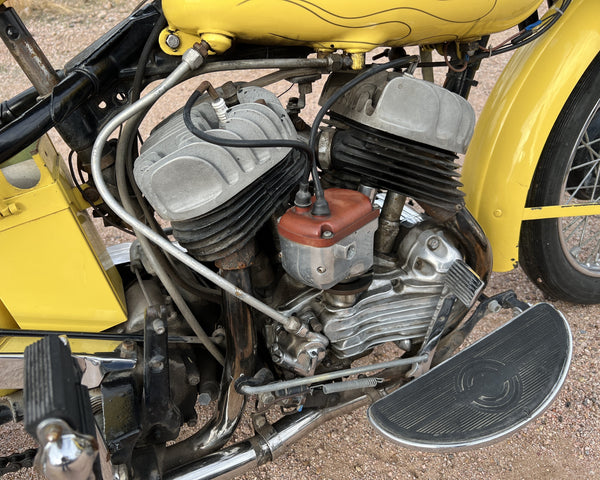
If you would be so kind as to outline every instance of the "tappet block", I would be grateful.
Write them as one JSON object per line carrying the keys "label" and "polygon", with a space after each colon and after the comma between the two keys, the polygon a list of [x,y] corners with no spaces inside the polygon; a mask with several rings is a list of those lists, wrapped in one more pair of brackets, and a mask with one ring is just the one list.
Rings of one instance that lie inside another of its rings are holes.
{"label": "tappet block", "polygon": [[312,214],[310,207],[292,207],[281,217],[278,227],[281,244],[283,266],[287,273],[296,279],[310,286],[321,289],[328,289],[345,279],[359,275],[369,270],[373,263],[373,240],[377,225],[378,210],[374,210],[369,199],[358,191],[333,188],[325,191],[325,197],[332,213],[328,216],[317,216]]}

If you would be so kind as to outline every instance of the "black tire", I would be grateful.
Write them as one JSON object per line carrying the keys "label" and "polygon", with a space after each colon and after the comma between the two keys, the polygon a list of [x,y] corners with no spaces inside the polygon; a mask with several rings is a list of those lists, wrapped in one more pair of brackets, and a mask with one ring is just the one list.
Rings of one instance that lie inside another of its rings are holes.
{"label": "black tire", "polygon": [[[600,203],[600,53],[590,65],[579,81],[560,114],[548,138],[538,163],[527,199],[527,207],[563,204]],[[520,264],[531,280],[549,297],[576,303],[591,304],[600,302],[600,216],[590,216],[526,221],[522,226],[519,247]]]}

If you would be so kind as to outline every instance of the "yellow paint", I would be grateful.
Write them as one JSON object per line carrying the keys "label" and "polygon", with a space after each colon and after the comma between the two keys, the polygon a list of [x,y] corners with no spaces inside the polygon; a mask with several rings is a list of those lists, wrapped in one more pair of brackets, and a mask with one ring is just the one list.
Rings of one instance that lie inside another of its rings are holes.
{"label": "yellow paint", "polygon": [[361,70],[365,68],[365,54],[363,53],[354,53],[352,54],[351,55],[352,65],[352,69],[355,70]]}
{"label": "yellow paint", "polygon": [[[480,0],[476,1],[404,0],[382,0],[375,2],[352,0],[163,0],[162,7],[169,24],[161,38],[161,47],[169,54],[181,54],[200,39],[206,40],[217,53],[223,53],[234,41],[270,45],[310,46],[318,51],[341,49],[349,53],[364,53],[380,45],[395,46],[441,43],[447,41],[477,39],[483,35],[508,29],[527,17],[540,4],[542,0]],[[183,41],[178,49],[172,51],[164,41],[168,32],[176,33]]]}
{"label": "yellow paint", "polygon": [[[550,131],[564,104],[580,77],[600,50],[600,30],[597,25],[600,14],[600,1],[584,0],[571,3],[565,14],[549,32],[531,44],[517,50],[491,93],[477,125],[465,159],[462,179],[468,207],[483,228],[491,243],[494,254],[494,270],[499,271],[511,270],[518,258],[518,245],[521,223],[525,216],[525,204],[530,184],[540,155]],[[502,211],[502,216],[496,216],[495,211]]]}
{"label": "yellow paint", "polygon": [[541,207],[525,208],[523,212],[523,220],[529,220],[553,218],[566,217],[571,217],[591,215],[600,215],[600,204],[578,204],[576,205],[569,205],[547,206]]}
{"label": "yellow paint", "polygon": [[31,156],[40,173],[40,181],[31,188],[21,189],[11,185],[0,171],[0,199],[7,204],[15,204],[19,211],[15,214],[0,218],[0,304],[0,324],[9,329],[13,321],[22,329],[65,330],[96,332],[126,321],[124,297],[120,278],[87,213],[78,211],[83,203],[73,196],[73,187],[68,179],[63,163],[49,140],[45,135],[38,143]]}
{"label": "yellow paint", "polygon": [[15,329],[19,328],[18,325],[2,301],[0,299],[0,328],[5,329]]}
{"label": "yellow paint", "polygon": [[[87,354],[106,353],[113,352],[119,346],[121,342],[105,340],[71,338],[67,337],[72,354]],[[39,340],[41,337],[0,337],[0,354],[23,354],[26,347]]]}

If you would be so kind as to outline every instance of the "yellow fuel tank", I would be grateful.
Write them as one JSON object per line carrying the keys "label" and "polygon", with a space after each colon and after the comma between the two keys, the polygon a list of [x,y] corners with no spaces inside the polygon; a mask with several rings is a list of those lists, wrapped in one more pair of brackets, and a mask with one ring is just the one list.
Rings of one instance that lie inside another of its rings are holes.
{"label": "yellow fuel tank", "polygon": [[200,39],[206,40],[217,53],[223,53],[235,41],[268,45],[309,46],[318,51],[344,50],[349,53],[367,52],[378,46],[396,46],[440,43],[448,41],[476,39],[486,34],[505,30],[515,25],[532,13],[542,0],[382,0],[374,2],[349,0],[163,0],[162,5],[168,24],[161,37],[161,46],[169,54],[181,54]]}

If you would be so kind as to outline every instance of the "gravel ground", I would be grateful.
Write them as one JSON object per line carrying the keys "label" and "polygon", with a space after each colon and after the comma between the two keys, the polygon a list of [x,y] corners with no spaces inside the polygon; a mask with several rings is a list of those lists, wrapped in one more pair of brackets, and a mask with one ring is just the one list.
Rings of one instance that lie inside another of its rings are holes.
{"label": "gravel ground", "polygon": [[[449,454],[435,454],[412,451],[394,445],[375,433],[366,420],[364,409],[326,424],[292,447],[277,461],[241,477],[247,479],[443,479],[457,478],[472,479],[600,478],[599,359],[600,336],[597,307],[583,306],[554,302],[571,323],[575,347],[573,364],[564,388],[557,400],[542,417],[509,439],[495,445],[468,452]],[[133,4],[109,3],[72,0],[77,3],[42,4],[49,8],[41,12],[32,9],[26,22],[55,66],[63,65],[66,60],[118,21],[132,8]],[[487,292],[494,293],[510,288],[514,289],[522,300],[532,303],[548,301],[527,279],[520,269],[507,273],[493,275]],[[26,88],[28,84],[4,48],[0,48],[0,99],[6,99]],[[479,86],[475,89],[471,100],[478,113],[507,59],[497,57],[483,64]],[[0,455],[7,455],[32,445],[19,426],[7,425],[0,428]],[[149,117],[146,129],[181,105],[191,89],[188,85],[159,104]],[[478,332],[489,331],[507,318],[501,317],[484,321]],[[102,232],[107,243],[119,242],[120,235],[109,229]],[[5,475],[7,479],[39,478],[29,470],[16,474]],[[249,427],[244,425],[240,434],[249,433]]]}

